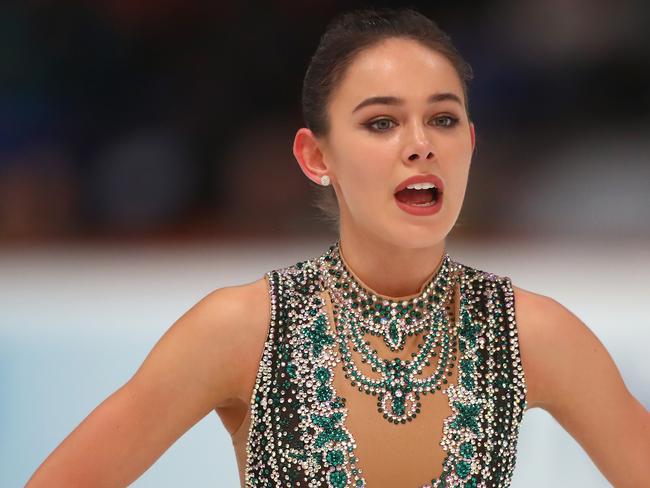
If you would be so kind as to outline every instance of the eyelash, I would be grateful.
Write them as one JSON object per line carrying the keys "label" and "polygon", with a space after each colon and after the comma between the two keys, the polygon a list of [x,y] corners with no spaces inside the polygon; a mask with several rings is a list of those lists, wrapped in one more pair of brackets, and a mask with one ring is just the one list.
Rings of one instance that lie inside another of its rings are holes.
{"label": "eyelash", "polygon": [[[390,118],[383,118],[377,119],[373,121],[363,125],[367,128],[372,132],[376,132],[380,133],[383,132],[387,132],[388,129],[377,129],[372,126],[381,121],[387,120],[393,122]],[[448,119],[451,121],[448,125],[437,126],[443,128],[448,129],[452,128],[458,124],[459,118],[448,115],[437,117],[435,119]]]}

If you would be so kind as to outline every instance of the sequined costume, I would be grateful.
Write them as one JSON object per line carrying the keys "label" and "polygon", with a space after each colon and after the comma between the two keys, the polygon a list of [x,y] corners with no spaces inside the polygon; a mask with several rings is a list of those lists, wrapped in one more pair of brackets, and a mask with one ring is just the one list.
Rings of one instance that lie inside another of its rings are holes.
{"label": "sequined costume", "polygon": [[379,418],[374,397],[358,392],[335,366],[337,354],[330,306],[324,286],[322,261],[331,249],[321,256],[267,273],[271,303],[271,319],[246,420],[233,438],[243,483],[247,487],[425,487],[502,488],[510,485],[515,463],[519,426],[526,408],[526,384],[520,356],[511,282],[509,278],[495,275],[455,262],[459,281],[456,375],[422,407],[422,414],[405,425],[393,425]]}

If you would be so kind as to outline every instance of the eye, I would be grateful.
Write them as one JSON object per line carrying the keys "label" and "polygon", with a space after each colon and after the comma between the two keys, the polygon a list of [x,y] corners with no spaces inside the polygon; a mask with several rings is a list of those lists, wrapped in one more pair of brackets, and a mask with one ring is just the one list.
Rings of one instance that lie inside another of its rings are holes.
{"label": "eye", "polygon": [[[364,125],[370,130],[374,132],[385,132],[391,128],[390,124],[394,124],[394,121],[388,118],[381,118],[373,121]],[[451,128],[455,126],[459,123],[459,118],[449,115],[444,115],[433,118],[437,122],[433,124],[438,127],[447,128]]]}
{"label": "eye", "polygon": [[364,125],[372,131],[379,132],[384,132],[391,127],[388,125],[391,123],[395,123],[391,119],[385,118],[381,118],[371,122]]}
{"label": "eye", "polygon": [[458,124],[459,120],[457,117],[452,116],[448,115],[444,115],[444,116],[437,117],[433,120],[439,121],[443,121],[443,123],[441,124],[433,124],[441,127],[449,128]]}

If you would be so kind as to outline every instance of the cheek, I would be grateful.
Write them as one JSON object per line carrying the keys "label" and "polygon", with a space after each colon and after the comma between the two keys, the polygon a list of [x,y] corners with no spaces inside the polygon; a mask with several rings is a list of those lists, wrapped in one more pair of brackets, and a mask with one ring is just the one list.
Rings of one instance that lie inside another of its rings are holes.
{"label": "cheek", "polygon": [[447,195],[454,201],[456,205],[461,205],[466,191],[468,181],[469,169],[469,161],[467,160],[457,161],[457,164],[447,168],[446,175],[449,188],[448,187]]}
{"label": "cheek", "polygon": [[355,165],[350,163],[343,176],[341,185],[345,196],[350,205],[361,211],[363,207],[372,206],[380,202],[389,193],[390,183],[389,177],[377,167],[372,165],[367,161],[362,161]]}
{"label": "cheek", "polygon": [[339,161],[340,184],[348,202],[368,202],[393,196],[390,192],[392,187],[395,183],[393,173],[395,166],[394,160],[387,158],[385,150],[379,151],[373,146],[356,141],[348,146],[344,156]]}

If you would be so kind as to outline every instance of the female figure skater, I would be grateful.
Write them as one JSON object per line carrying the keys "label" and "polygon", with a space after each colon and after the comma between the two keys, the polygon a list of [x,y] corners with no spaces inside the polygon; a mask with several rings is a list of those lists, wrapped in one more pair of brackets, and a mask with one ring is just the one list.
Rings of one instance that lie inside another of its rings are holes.
{"label": "female figure skater", "polygon": [[126,486],[140,476],[178,437],[214,409],[233,437],[243,486],[253,487],[508,487],[514,470],[519,425],[526,409],[540,407],[550,412],[581,445],[609,481],[616,487],[646,487],[650,476],[650,415],[627,389],[609,354],[584,323],[554,299],[513,286],[510,279],[455,262],[446,252],[445,239],[461,213],[475,141],[475,128],[469,117],[467,87],[472,72],[445,35],[433,22],[411,9],[350,11],[331,23],[311,61],[303,85],[304,128],[297,131],[292,150],[304,174],[335,198],[339,214],[339,239],[321,255],[268,273],[254,283],[217,289],[200,300],[166,332],[131,379],[96,408],[42,464],[27,487]]}

